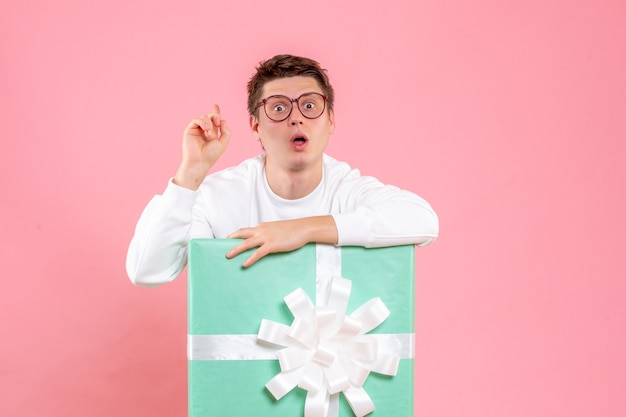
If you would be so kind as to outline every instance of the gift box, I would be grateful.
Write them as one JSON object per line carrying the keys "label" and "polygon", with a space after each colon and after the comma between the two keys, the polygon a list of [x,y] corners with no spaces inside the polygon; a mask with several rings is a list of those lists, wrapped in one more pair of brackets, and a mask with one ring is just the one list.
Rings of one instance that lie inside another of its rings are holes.
{"label": "gift box", "polygon": [[[414,287],[414,249],[412,245],[371,249],[310,244],[292,252],[268,255],[247,269],[240,266],[251,253],[247,252],[229,260],[224,255],[238,243],[236,239],[195,239],[190,242],[188,276],[188,341],[189,417],[283,417],[315,416],[346,417],[356,415],[413,417]],[[327,365],[344,364],[334,368],[342,371],[351,367],[356,362],[356,374],[362,375],[362,386],[355,386],[353,373],[348,377],[331,372]],[[296,388],[280,385],[300,373]],[[316,384],[312,374],[330,381],[335,376],[334,382]],[[320,335],[315,336],[308,326],[319,326]],[[316,340],[328,340],[317,348]],[[292,360],[290,353],[302,354]],[[358,373],[371,365],[371,369]]]}

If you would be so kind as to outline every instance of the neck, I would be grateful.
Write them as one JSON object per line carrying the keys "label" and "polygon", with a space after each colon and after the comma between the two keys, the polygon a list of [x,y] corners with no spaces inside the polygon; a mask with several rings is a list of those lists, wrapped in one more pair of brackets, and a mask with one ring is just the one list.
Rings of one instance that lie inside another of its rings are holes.
{"label": "neck", "polygon": [[272,191],[281,198],[289,200],[293,200],[302,198],[310,194],[320,184],[322,177],[322,163],[308,169],[297,169],[289,170],[277,169],[272,164],[268,164],[266,159],[265,170],[268,183]]}

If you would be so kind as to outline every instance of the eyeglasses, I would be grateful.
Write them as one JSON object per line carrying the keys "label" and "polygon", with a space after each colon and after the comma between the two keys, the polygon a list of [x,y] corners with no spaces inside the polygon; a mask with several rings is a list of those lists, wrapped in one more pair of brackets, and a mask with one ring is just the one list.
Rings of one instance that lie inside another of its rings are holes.
{"label": "eyeglasses", "polygon": [[263,105],[265,113],[270,120],[278,122],[285,120],[289,117],[293,109],[293,103],[296,102],[301,113],[306,118],[311,119],[315,119],[321,116],[324,112],[327,97],[319,93],[311,92],[302,94],[298,98],[292,99],[283,95],[274,95],[264,99],[254,108],[257,109]]}

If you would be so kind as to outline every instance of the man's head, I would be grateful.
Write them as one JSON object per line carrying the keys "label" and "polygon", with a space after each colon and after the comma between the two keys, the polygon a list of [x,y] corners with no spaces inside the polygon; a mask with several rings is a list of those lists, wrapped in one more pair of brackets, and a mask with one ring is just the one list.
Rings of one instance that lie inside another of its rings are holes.
{"label": "man's head", "polygon": [[263,99],[264,87],[267,82],[277,79],[298,76],[304,76],[313,78],[316,80],[325,96],[328,109],[332,112],[334,100],[334,90],[330,83],[325,70],[320,67],[319,63],[311,59],[307,58],[290,55],[277,55],[272,58],[262,62],[258,66],[255,73],[248,83],[247,87],[248,93],[248,110],[250,115],[257,117],[259,109],[257,105]]}

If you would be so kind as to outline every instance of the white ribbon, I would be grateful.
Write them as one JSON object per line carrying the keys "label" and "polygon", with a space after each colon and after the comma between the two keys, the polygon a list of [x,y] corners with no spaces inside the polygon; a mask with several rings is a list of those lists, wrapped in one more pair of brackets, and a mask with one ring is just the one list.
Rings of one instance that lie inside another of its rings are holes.
{"label": "white ribbon", "polygon": [[[278,360],[278,352],[283,349],[278,346],[262,342],[257,340],[257,334],[220,334],[218,335],[188,335],[187,354],[189,360]],[[380,350],[397,356],[401,359],[414,359],[414,333],[408,333],[404,334],[373,334],[367,335],[376,339]]]}

